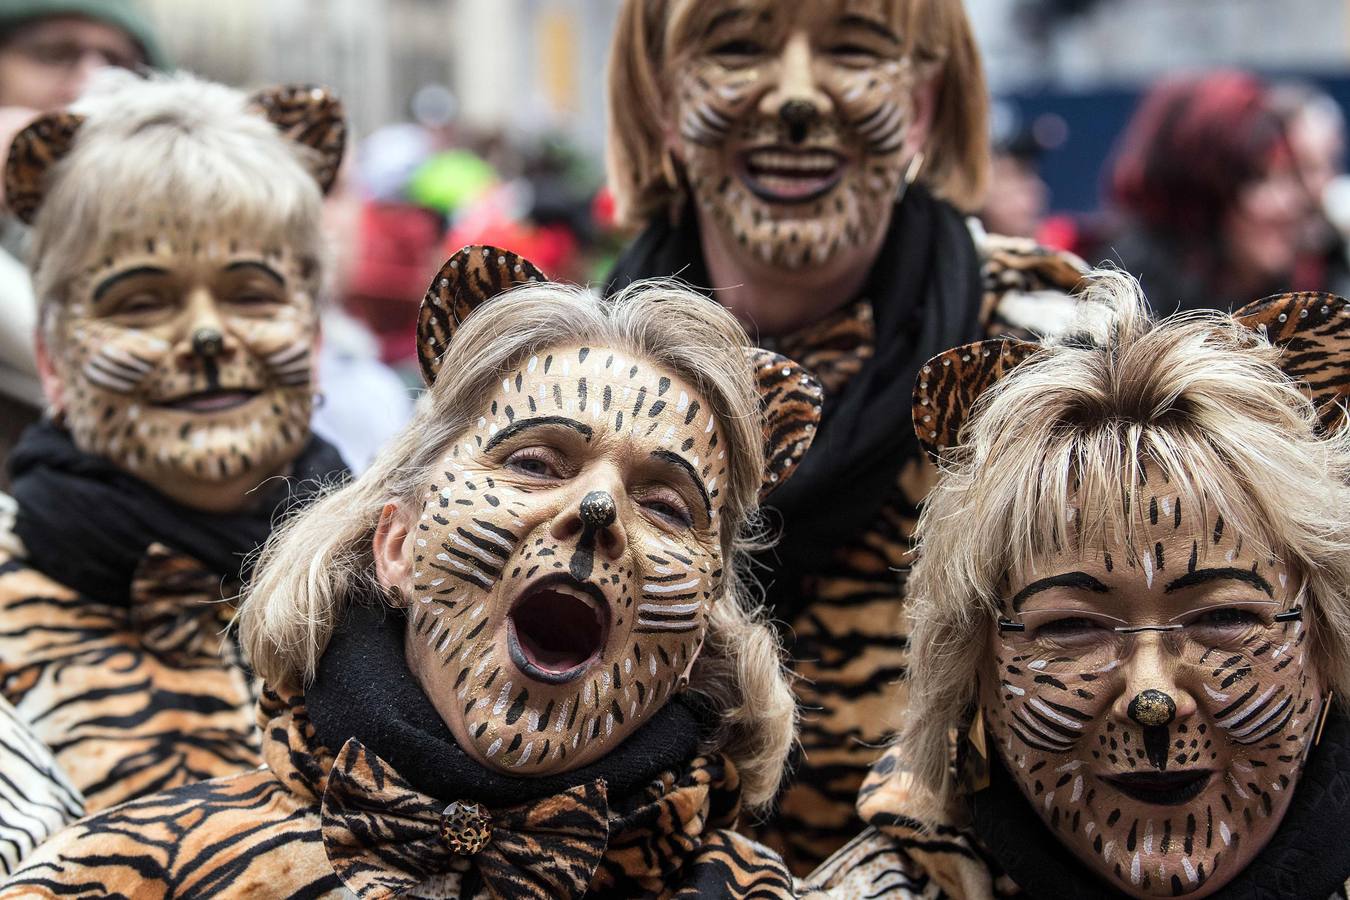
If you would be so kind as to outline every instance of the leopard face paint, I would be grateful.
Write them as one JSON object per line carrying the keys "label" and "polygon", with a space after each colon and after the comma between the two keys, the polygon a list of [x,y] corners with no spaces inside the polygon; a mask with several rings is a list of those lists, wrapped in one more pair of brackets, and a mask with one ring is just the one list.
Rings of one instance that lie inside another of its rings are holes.
{"label": "leopard face paint", "polygon": [[1132,896],[1170,896],[1216,890],[1243,869],[1273,835],[1295,790],[1322,703],[1295,575],[1278,560],[1268,558],[1220,519],[1208,521],[1182,503],[1160,478],[1134,494],[1146,515],[1132,545],[1108,536],[1097,546],[1037,560],[1033,572],[1011,576],[1001,626],[993,630],[994,667],[981,675],[984,716],[1003,759],[1025,796],[1056,835],[1096,872]]}
{"label": "leopard face paint", "polygon": [[312,356],[318,322],[301,263],[285,249],[252,245],[241,235],[195,239],[169,228],[154,236],[128,236],[108,243],[101,258],[72,283],[69,300],[56,310],[48,348],[63,399],[58,403],[78,447],[106,458],[155,485],[226,482],[255,472],[263,478],[296,457],[308,437],[312,397]]}
{"label": "leopard face paint", "polygon": [[847,0],[835,14],[827,3],[767,4],[724,3],[676,63],[672,137],[702,220],[720,230],[741,252],[762,263],[793,269],[822,266],[852,249],[868,249],[887,225],[907,161],[906,141],[914,120],[915,93],[923,66],[908,56],[888,20],[887,5],[876,0]]}
{"label": "leopard face paint", "polygon": [[727,476],[723,436],[706,402],[688,385],[646,360],[604,347],[571,347],[539,353],[506,374],[474,425],[446,453],[406,547],[413,560],[406,653],[423,687],[462,747],[486,766],[518,775],[544,775],[580,767],[606,754],[663,706],[700,650],[706,615],[722,587],[721,486]]}

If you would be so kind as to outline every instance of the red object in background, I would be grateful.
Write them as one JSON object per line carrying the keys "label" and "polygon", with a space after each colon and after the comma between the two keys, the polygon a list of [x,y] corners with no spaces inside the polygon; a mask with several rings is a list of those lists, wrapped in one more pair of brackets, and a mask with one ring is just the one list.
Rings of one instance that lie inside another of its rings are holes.
{"label": "red object in background", "polygon": [[515,253],[531,261],[550,278],[562,280],[576,280],[578,274],[574,271],[578,263],[579,240],[568,227],[558,224],[540,226],[520,218],[510,188],[504,188],[488,193],[463,211],[445,239],[443,250],[447,257],[467,245],[476,244],[495,246]]}
{"label": "red object in background", "polygon": [[392,364],[412,358],[416,352],[414,339],[418,309],[432,275],[443,258],[441,251],[442,221],[435,213],[414,205],[371,201],[362,207],[357,227],[356,253],[358,257],[343,299],[344,308],[370,326],[380,342],[382,361]]}

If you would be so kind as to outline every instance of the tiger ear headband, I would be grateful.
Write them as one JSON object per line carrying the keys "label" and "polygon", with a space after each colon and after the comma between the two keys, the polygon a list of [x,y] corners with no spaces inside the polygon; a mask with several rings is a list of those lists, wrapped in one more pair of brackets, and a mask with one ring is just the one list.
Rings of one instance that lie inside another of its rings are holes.
{"label": "tiger ear headband", "polygon": [[[417,329],[417,352],[424,380],[429,387],[434,383],[447,350],[461,324],[478,307],[507,290],[520,285],[549,281],[534,264],[514,253],[494,247],[471,244],[454,254],[438,271],[420,306]],[[761,500],[791,476],[810,446],[820,422],[824,391],[815,376],[793,361],[774,352],[758,348],[746,348],[747,361],[752,369],[760,399],[766,466],[760,493]]]}
{"label": "tiger ear headband", "polygon": [[[341,101],[326,89],[312,85],[284,85],[261,90],[249,99],[249,108],[270,121],[289,139],[314,151],[309,168],[324,194],[332,188],[344,153],[346,140],[346,119]],[[5,200],[10,210],[24,223],[32,224],[45,196],[52,167],[67,155],[73,146],[84,120],[84,116],[64,111],[44,113],[17,134],[10,146],[4,173]]]}
{"label": "tiger ear headband", "polygon": [[[1350,393],[1350,300],[1327,293],[1295,292],[1276,295],[1246,305],[1233,314],[1238,322],[1260,333],[1282,350],[1279,365],[1286,374],[1297,381],[1316,408],[1323,432],[1336,428],[1346,415],[1345,402]],[[958,347],[935,356],[921,368],[913,394],[912,421],[921,446],[935,459],[959,443],[961,430],[969,418],[973,404],[992,385],[1042,347],[1038,344],[1012,339],[991,339]]]}

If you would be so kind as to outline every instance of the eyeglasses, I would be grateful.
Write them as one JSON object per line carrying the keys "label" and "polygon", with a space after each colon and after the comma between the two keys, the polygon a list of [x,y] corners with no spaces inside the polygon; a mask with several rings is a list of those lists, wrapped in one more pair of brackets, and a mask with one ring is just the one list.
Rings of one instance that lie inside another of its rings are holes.
{"label": "eyeglasses", "polygon": [[12,50],[26,57],[34,63],[48,68],[73,71],[89,56],[96,56],[101,65],[129,69],[139,68],[141,61],[137,58],[128,56],[116,50],[65,40],[19,40],[0,48],[0,51]]}
{"label": "eyeglasses", "polygon": [[1276,601],[1243,601],[1202,606],[1161,622],[1131,622],[1102,613],[1080,609],[1039,609],[1021,614],[1017,619],[1000,617],[997,622],[1000,639],[1011,655],[1010,663],[1043,673],[1108,671],[1132,655],[1141,635],[1158,633],[1162,646],[1174,657],[1187,664],[1234,671],[1281,664],[1302,629],[1303,608],[1299,604],[1286,609]]}

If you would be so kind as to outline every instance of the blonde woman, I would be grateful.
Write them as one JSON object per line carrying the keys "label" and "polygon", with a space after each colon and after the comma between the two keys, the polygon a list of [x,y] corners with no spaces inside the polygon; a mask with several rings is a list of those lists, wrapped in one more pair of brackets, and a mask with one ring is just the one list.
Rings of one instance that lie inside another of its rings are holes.
{"label": "blonde woman", "polygon": [[245,565],[299,489],[346,471],[336,451],[309,433],[314,394],[312,356],[319,333],[315,297],[324,269],[320,217],[323,195],[343,148],[342,108],[328,92],[310,86],[274,88],[252,96],[186,75],[146,78],[109,70],[70,110],[43,114],[15,138],[5,169],[7,203],[33,226],[32,275],[40,312],[36,348],[46,407],[44,419],[27,430],[8,458],[14,506],[0,521],[0,691],[49,747],[94,811],[132,797],[257,766],[259,745],[253,715],[257,688],[225,631]]}
{"label": "blonde woman", "polygon": [[891,685],[906,674],[907,651],[893,624],[900,615],[914,522],[933,473],[908,428],[895,426],[919,365],[943,349],[991,335],[1054,333],[1069,313],[1082,264],[1026,241],[986,236],[963,218],[980,206],[989,167],[987,92],[978,53],[961,0],[627,0],[622,5],[609,71],[609,177],[621,221],[639,233],[610,276],[614,290],[637,278],[679,276],[731,310],[751,334],[763,336],[819,376],[828,394],[821,446],[793,482],[767,499],[782,540],[758,560],[769,574],[767,599],[788,638],[802,715],[802,754],[764,838],[804,873],[859,830],[852,804],[865,773],[894,727]]}
{"label": "blonde woman", "polygon": [[636,286],[610,301],[542,280],[529,263],[501,250],[473,247],[444,266],[423,305],[418,348],[430,388],[409,427],[359,481],[319,502],[270,541],[241,615],[242,641],[269,686],[262,703],[266,740],[263,770],[135,801],[80,822],[44,846],[1,896],[77,892],[186,894],[385,897],[397,893],[464,897],[791,896],[792,880],[775,854],[732,832],[743,806],[761,807],[774,797],[794,735],[794,708],[774,636],[752,605],[741,569],[761,491],[788,476],[809,443],[819,409],[819,386],[790,360],[750,348],[732,316],[688,291],[662,284]]}
{"label": "blonde woman", "polygon": [[815,873],[814,884],[841,897],[1150,896],[1344,897],[1350,861],[1343,825],[1350,813],[1350,725],[1335,701],[1350,689],[1350,436],[1342,421],[1350,337],[1350,302],[1324,294],[1283,294],[1228,314],[1211,313],[1154,321],[1128,275],[1100,274],[1092,293],[1106,305],[1103,317],[1071,338],[1044,346],[993,340],[947,352],[924,366],[916,392],[915,428],[945,466],[919,524],[921,556],[913,574],[912,662],[906,729],[872,773],[859,802],[870,829]]}

